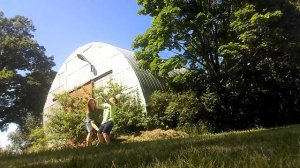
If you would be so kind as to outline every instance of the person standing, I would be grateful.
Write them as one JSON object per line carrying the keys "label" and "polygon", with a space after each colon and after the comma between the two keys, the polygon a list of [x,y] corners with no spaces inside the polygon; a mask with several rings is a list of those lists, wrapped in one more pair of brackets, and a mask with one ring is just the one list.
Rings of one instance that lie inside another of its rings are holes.
{"label": "person standing", "polygon": [[[86,112],[86,128],[88,132],[86,139],[87,146],[90,145],[91,141],[92,141],[92,137],[95,131],[99,132],[99,127],[98,127],[100,124],[100,117],[101,109],[98,108],[97,105],[96,101],[92,98],[90,98],[87,103]],[[99,134],[97,132],[97,135],[99,142],[102,142],[102,140]]]}
{"label": "person standing", "polygon": [[111,97],[108,101],[106,99],[106,104],[105,102],[102,106],[103,112],[103,119],[100,126],[98,134],[100,138],[101,142],[110,143],[110,133],[113,127],[114,123],[114,115],[116,110],[116,106],[117,100],[115,97]]}

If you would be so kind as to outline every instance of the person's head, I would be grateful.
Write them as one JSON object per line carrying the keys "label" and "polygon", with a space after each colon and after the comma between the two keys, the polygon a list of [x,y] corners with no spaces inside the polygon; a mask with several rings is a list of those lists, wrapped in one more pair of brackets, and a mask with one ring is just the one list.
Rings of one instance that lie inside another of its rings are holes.
{"label": "person's head", "polygon": [[111,101],[109,102],[116,103],[116,98],[112,97],[108,100]]}
{"label": "person's head", "polygon": [[92,98],[90,98],[87,103],[88,111],[92,111],[96,109],[97,105],[95,100]]}
{"label": "person's head", "polygon": [[117,96],[113,96],[108,100],[111,102],[115,104],[117,104],[121,96],[120,94],[115,95]]}

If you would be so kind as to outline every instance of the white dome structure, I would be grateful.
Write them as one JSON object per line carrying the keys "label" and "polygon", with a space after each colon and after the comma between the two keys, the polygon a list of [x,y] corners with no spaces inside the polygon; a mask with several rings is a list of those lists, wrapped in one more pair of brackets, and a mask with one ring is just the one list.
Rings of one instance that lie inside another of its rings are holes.
{"label": "white dome structure", "polygon": [[133,52],[100,42],[93,42],[82,46],[75,50],[64,62],[57,73],[50,88],[43,110],[43,122],[47,121],[47,116],[51,115],[51,109],[58,105],[54,98],[54,94],[58,94],[66,91],[70,92],[94,81],[94,87],[103,86],[111,79],[116,82],[124,86],[128,91],[135,90],[142,104],[146,107],[146,104],[150,97],[152,92],[156,90],[166,90],[165,85],[157,78],[150,74],[150,72],[145,70],[139,69],[136,62],[135,57]]}

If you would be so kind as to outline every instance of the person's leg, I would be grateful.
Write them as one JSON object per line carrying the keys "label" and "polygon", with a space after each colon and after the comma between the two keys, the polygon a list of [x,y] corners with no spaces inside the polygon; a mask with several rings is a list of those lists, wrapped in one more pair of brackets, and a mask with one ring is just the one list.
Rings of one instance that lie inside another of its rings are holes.
{"label": "person's leg", "polygon": [[93,131],[89,132],[86,139],[86,144],[87,142],[86,146],[89,146],[90,145],[92,140],[93,132],[91,132]]}
{"label": "person's leg", "polygon": [[90,123],[86,123],[86,128],[88,132],[86,139],[86,146],[89,146],[91,144],[93,133],[93,129]]}
{"label": "person's leg", "polygon": [[97,134],[98,140],[100,143],[104,143],[105,141],[105,140],[102,134],[98,132]]}
{"label": "person's leg", "polygon": [[103,136],[105,141],[107,144],[110,143],[110,138],[109,134],[105,133],[102,133]]}
{"label": "person's leg", "polygon": [[110,143],[111,139],[110,138],[110,133],[112,129],[113,125],[113,123],[114,122],[110,121],[108,122],[104,124],[103,123],[104,127],[102,133],[104,139],[107,144]]}
{"label": "person's leg", "polygon": [[97,133],[98,140],[100,143],[104,143],[105,141],[104,136],[103,138],[102,132],[104,128],[104,126],[102,123],[99,128],[99,131]]}

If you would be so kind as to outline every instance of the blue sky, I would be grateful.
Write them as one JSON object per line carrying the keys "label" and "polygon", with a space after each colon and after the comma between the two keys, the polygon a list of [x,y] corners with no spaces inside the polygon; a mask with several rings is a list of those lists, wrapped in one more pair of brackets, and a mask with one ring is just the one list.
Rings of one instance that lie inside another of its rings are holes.
{"label": "blue sky", "polygon": [[54,61],[57,65],[53,69],[57,71],[69,54],[77,48],[89,42],[99,41],[113,45],[122,48],[130,50],[132,42],[137,35],[144,33],[151,24],[151,18],[147,16],[137,14],[138,6],[135,0],[60,0],[0,0],[0,10],[3,11],[5,16],[10,18],[16,15],[22,15],[32,20],[37,30],[33,33],[35,40],[46,48],[46,52],[48,56],[54,56]]}
{"label": "blue sky", "polygon": [[[151,25],[151,18],[148,16],[138,15],[137,11],[140,7],[137,5],[135,0],[58,0],[0,0],[0,11],[4,12],[5,17],[11,18],[17,15],[22,15],[32,20],[36,30],[33,34],[35,39],[38,43],[46,48],[46,54],[49,56],[54,56],[54,61],[57,65],[53,68],[56,72],[63,63],[66,58],[77,48],[87,43],[97,41],[107,43],[122,48],[130,50],[132,42],[137,35],[145,32]],[[4,146],[7,144],[6,133],[4,133],[0,133],[0,146]],[[10,131],[15,130],[11,128]]]}

